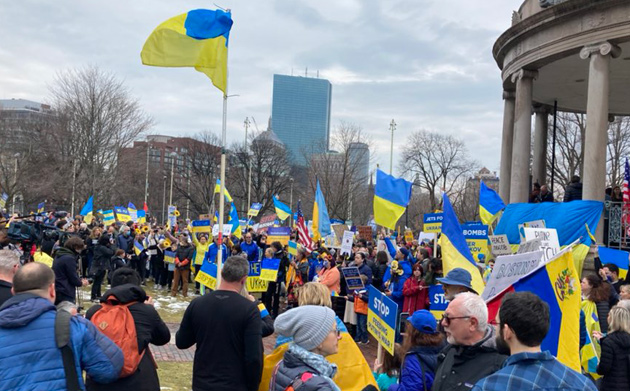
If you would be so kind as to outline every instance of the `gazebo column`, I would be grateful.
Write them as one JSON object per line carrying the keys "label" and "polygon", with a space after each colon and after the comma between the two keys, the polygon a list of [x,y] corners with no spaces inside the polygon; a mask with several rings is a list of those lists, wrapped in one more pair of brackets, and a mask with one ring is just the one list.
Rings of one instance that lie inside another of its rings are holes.
{"label": "gazebo column", "polygon": [[547,156],[548,126],[548,118],[549,112],[547,107],[542,105],[534,106],[535,116],[534,150],[533,157],[533,164],[532,171],[533,181],[542,185],[546,183]]}
{"label": "gazebo column", "polygon": [[[605,197],[606,175],[606,152],[609,109],[609,90],[610,60],[619,56],[621,52],[620,48],[608,42],[603,42],[585,47],[580,51],[580,57],[585,60],[590,58],[588,82],[587,112],[584,159],[583,200],[591,200],[604,201]],[[603,215],[598,225],[596,233],[597,240],[601,243],[603,236]]]}
{"label": "gazebo column", "polygon": [[533,86],[533,80],[537,76],[537,72],[523,69],[512,75],[512,82],[516,84],[514,134],[512,156],[512,166],[510,182],[510,203],[517,203],[528,202],[529,194],[530,193],[529,182],[531,142],[531,125]]}
{"label": "gazebo column", "polygon": [[515,103],[515,96],[514,91],[503,91],[504,107],[503,128],[502,137],[502,141],[500,169],[499,195],[506,204],[510,201],[510,187],[512,164],[514,129]]}

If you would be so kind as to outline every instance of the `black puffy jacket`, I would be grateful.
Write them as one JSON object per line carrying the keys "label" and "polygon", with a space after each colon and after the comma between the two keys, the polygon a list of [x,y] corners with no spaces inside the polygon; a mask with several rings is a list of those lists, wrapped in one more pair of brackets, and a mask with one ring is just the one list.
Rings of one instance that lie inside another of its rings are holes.
{"label": "black puffy jacket", "polygon": [[604,376],[600,391],[619,390],[630,390],[630,334],[622,331],[616,331],[603,338],[600,342],[601,346],[601,355],[600,362],[597,369],[597,373]]}
{"label": "black puffy jacket", "polygon": [[93,275],[99,272],[105,271],[110,269],[110,261],[115,253],[111,246],[105,246],[101,244],[97,244],[94,249],[94,255],[90,269],[90,271]]}
{"label": "black puffy jacket", "polygon": [[70,301],[74,303],[76,302],[76,288],[82,286],[82,282],[77,271],[78,262],[77,262],[79,255],[73,251],[64,247],[60,247],[56,252],[52,268],[55,274],[55,278],[56,304],[62,301]]}
{"label": "black puffy jacket", "polygon": [[575,200],[582,200],[582,183],[571,183],[566,187],[563,202],[567,202]]}

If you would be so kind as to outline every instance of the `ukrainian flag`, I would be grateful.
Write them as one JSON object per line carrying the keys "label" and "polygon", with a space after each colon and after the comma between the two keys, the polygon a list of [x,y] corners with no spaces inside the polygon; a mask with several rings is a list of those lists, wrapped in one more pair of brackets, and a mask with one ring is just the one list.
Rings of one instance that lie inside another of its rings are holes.
{"label": "ukrainian flag", "polygon": [[115,223],[116,221],[113,210],[102,211],[103,217],[103,222],[105,226],[107,226]]}
{"label": "ukrainian flag", "polygon": [[[218,180],[217,178],[214,193],[215,194],[217,194],[221,192],[220,187],[221,187],[221,183],[219,178]],[[227,187],[224,187],[224,193],[226,198],[228,202],[232,202],[233,200],[230,194],[227,189]]]}
{"label": "ukrainian flag", "polygon": [[230,214],[230,221],[227,223],[232,225],[232,229],[231,233],[240,239],[242,236],[242,231],[240,225],[239,219],[236,208],[233,202],[231,203]]}
{"label": "ukrainian flag", "polygon": [[280,201],[276,195],[274,195],[273,198],[274,206],[279,220],[283,221],[287,219],[292,213],[290,208],[285,204]]}
{"label": "ukrainian flag", "polygon": [[141,255],[140,254],[144,249],[144,248],[141,243],[140,243],[136,240],[134,240],[134,251],[137,256]]}
{"label": "ukrainian flag", "polygon": [[602,376],[597,374],[597,367],[599,364],[599,358],[601,355],[601,347],[598,341],[591,338],[593,331],[601,332],[596,305],[593,301],[585,300],[581,302],[581,309],[584,313],[585,317],[586,332],[586,341],[580,352],[582,369],[596,380]]}
{"label": "ukrainian flag", "polygon": [[482,222],[487,225],[491,225],[505,207],[505,205],[499,195],[492,189],[488,187],[480,180],[479,207],[479,214]]}
{"label": "ukrainian flag", "polygon": [[315,241],[328,236],[332,233],[330,220],[325,201],[320,185],[319,180],[317,180],[315,199],[313,210],[312,231],[313,229],[313,240]]}
{"label": "ukrainian flag", "polygon": [[137,222],[138,218],[138,211],[134,204],[131,202],[129,202],[128,205],[127,209],[130,215],[132,220],[135,222]]}
{"label": "ukrainian flag", "polygon": [[146,212],[143,210],[138,210],[137,213],[137,223],[142,224],[146,223]]}
{"label": "ukrainian flag", "polygon": [[37,211],[38,215],[40,213],[44,213],[45,211],[45,203],[43,202],[41,203],[40,204],[39,202]]}
{"label": "ukrainian flag", "polygon": [[626,251],[610,248],[603,246],[599,246],[598,251],[599,257],[602,264],[606,264],[611,263],[616,265],[619,269],[619,274],[618,276],[620,280],[625,280],[628,273],[629,265],[630,254]]}
{"label": "ukrainian flag", "polygon": [[462,268],[468,271],[472,277],[472,288],[479,294],[483,293],[484,285],[481,274],[474,261],[468,245],[464,237],[461,227],[447,195],[443,192],[443,211],[442,232],[439,241],[441,247],[443,264],[443,271],[445,276],[451,270],[457,268]]}
{"label": "ukrainian flag", "polygon": [[91,196],[87,201],[81,210],[79,214],[84,217],[84,221],[88,224],[92,223],[93,217],[93,196]]}
{"label": "ukrainian flag", "polygon": [[374,219],[377,224],[394,230],[396,223],[405,211],[411,197],[412,187],[412,183],[400,178],[396,178],[378,169],[377,168],[375,190],[373,206],[374,212]]}
{"label": "ukrainian flag", "polygon": [[124,222],[131,221],[131,217],[127,208],[123,207],[115,207],[114,209],[117,217],[119,221]]}
{"label": "ukrainian flag", "polygon": [[229,33],[233,23],[230,12],[225,12],[221,10],[213,10],[197,9],[170,19],[162,23],[154,30],[145,43],[141,53],[142,64],[146,65],[164,67],[193,67],[198,71],[207,75],[215,86],[225,94],[227,89],[227,66]]}

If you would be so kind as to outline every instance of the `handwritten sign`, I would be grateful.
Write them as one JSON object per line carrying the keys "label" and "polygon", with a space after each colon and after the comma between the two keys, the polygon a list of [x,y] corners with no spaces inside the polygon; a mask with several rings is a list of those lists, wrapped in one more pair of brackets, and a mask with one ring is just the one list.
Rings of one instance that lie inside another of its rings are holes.
{"label": "handwritten sign", "polygon": [[528,241],[537,239],[541,240],[540,250],[543,251],[543,257],[542,261],[546,262],[554,257],[560,250],[559,240],[557,232],[555,229],[539,228],[529,228],[524,228],[526,240]]}
{"label": "handwritten sign", "polygon": [[500,256],[495,260],[495,265],[484,290],[482,296],[484,300],[488,301],[495,297],[519,280],[538,268],[543,254],[541,251],[511,255]]}
{"label": "handwritten sign", "polygon": [[512,253],[511,247],[506,234],[502,235],[493,235],[489,236],[491,244],[491,249],[492,253],[496,256],[507,255],[511,255]]}
{"label": "handwritten sign", "polygon": [[256,261],[254,262],[250,262],[250,267],[248,276],[247,281],[247,288],[248,292],[266,292],[269,282],[261,279],[260,278],[262,263],[261,261]]}
{"label": "handwritten sign", "polygon": [[344,231],[341,245],[340,252],[341,255],[346,254],[351,254],[352,252],[352,247],[354,235],[355,234],[351,231]]}

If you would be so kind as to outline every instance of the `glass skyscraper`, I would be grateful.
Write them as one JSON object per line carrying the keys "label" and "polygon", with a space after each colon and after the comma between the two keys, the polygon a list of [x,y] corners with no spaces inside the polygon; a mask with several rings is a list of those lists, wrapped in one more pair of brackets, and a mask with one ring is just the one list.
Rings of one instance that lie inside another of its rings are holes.
{"label": "glass skyscraper", "polygon": [[322,153],[327,151],[329,144],[332,84],[325,79],[280,75],[274,75],[272,113],[272,128],[278,137],[285,145],[291,155],[291,159],[294,164],[304,166],[306,165],[305,155],[309,156],[314,153]]}

